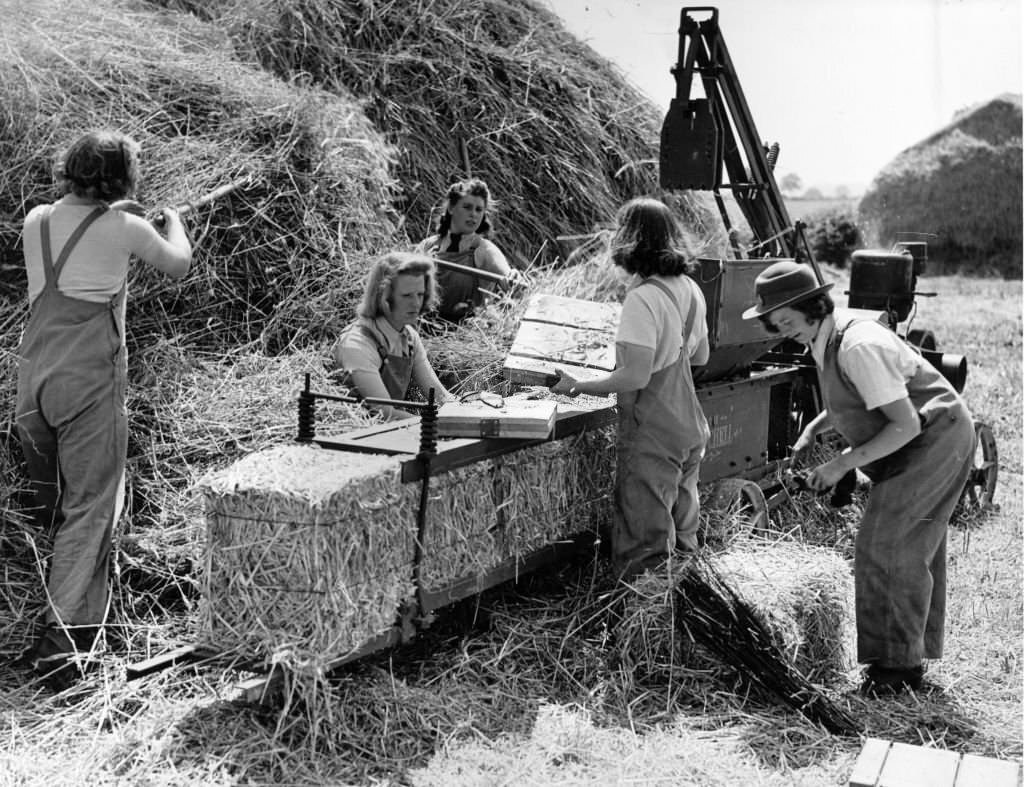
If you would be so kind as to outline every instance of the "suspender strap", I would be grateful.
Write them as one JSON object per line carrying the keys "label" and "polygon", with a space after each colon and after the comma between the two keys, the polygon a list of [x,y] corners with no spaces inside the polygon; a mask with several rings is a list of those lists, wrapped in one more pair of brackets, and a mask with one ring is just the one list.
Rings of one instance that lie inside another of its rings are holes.
{"label": "suspender strap", "polygon": [[52,251],[50,233],[50,216],[52,209],[51,204],[43,214],[41,222],[41,235],[43,264],[47,287],[55,288],[61,272],[72,251],[90,225],[106,211],[106,207],[97,207],[86,216],[74,230],[62,249],[56,263],[52,259]]}
{"label": "suspender strap", "polygon": [[696,309],[691,297],[691,306],[687,314],[683,316],[680,304],[666,284],[659,280],[651,278],[647,278],[643,282],[656,285],[675,305],[679,313],[684,325],[683,330],[683,336],[688,338],[692,330],[696,315]]}
{"label": "suspender strap", "polygon": [[372,341],[377,348],[381,358],[382,362],[386,360],[388,356],[388,351],[385,343],[381,341],[381,337],[378,337],[377,333],[362,323],[358,323],[356,327],[360,330],[361,333]]}

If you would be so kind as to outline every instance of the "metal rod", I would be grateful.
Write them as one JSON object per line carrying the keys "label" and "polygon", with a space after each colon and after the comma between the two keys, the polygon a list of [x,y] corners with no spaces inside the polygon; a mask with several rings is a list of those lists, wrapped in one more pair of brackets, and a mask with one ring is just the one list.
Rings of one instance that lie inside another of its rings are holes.
{"label": "metal rod", "polygon": [[481,279],[507,285],[508,281],[505,276],[487,271],[435,258],[434,261],[439,268],[443,268]]}

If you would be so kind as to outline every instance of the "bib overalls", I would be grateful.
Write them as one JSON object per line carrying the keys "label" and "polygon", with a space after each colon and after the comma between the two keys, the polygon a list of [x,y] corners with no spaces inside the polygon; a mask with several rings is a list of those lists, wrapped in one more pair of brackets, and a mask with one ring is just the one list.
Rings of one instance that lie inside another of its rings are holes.
{"label": "bib overalls", "polygon": [[[858,661],[893,668],[917,667],[924,660],[942,657],[945,612],[947,524],[962,491],[973,462],[975,436],[972,418],[960,396],[932,365],[923,359],[915,375],[906,383],[910,399],[922,422],[922,433],[897,451],[860,469],[874,482],[856,535],[854,571]],[[869,410],[837,362],[838,349],[851,322],[834,329],[825,350],[820,376],[823,399],[832,425],[853,448],[868,441],[884,427],[887,418],[878,410]]]}
{"label": "bib overalls", "polygon": [[109,564],[112,530],[122,511],[128,427],[125,403],[127,371],[123,314],[126,286],[105,304],[65,296],[57,287],[62,269],[80,238],[106,208],[96,208],[77,226],[54,263],[50,243],[50,207],[43,215],[41,223],[44,287],[33,303],[19,349],[16,423],[36,501],[36,521],[54,531],[53,553],[48,582],[49,605],[47,622],[79,626],[102,624],[107,604]]}
{"label": "bib overalls", "polygon": [[[645,388],[618,396],[617,465],[611,543],[613,567],[619,575],[627,578],[657,565],[677,546],[696,551],[699,504],[697,489],[699,466],[709,434],[708,425],[696,395],[687,347],[687,339],[693,327],[697,308],[692,307],[683,320],[683,345],[677,360],[653,374]],[[646,279],[637,286],[656,285],[679,307],[678,301],[664,284],[654,279]]]}

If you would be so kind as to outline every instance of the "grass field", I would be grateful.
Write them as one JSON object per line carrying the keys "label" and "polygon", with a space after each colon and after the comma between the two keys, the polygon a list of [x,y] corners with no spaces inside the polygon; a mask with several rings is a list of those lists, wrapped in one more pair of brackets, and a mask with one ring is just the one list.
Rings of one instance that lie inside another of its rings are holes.
{"label": "grass field", "polygon": [[[769,701],[694,675],[685,702],[675,687],[623,676],[602,667],[602,643],[567,625],[584,597],[601,590],[600,566],[586,561],[513,590],[491,593],[443,620],[412,646],[368,660],[324,685],[315,729],[307,724],[308,714],[283,714],[237,700],[236,684],[244,675],[204,665],[174,668],[131,683],[124,680],[124,667],[168,642],[188,642],[193,609],[131,621],[126,647],[105,656],[100,670],[64,694],[49,693],[10,664],[0,665],[0,785],[170,785],[329,784],[449,786],[520,785],[845,785],[861,742],[858,737],[837,737]],[[1022,754],[1022,615],[1021,291],[1003,281],[946,277],[924,280],[920,288],[940,295],[921,299],[915,326],[933,330],[942,351],[966,354],[970,365],[966,396],[976,416],[993,427],[1000,452],[997,506],[982,518],[950,531],[950,585],[945,659],[930,666],[929,677],[940,688],[930,693],[869,702],[856,694],[857,674],[825,691],[873,736],[1020,761]],[[0,651],[7,653],[27,622],[14,602],[0,609]],[[4,545],[25,544],[29,534],[19,522],[5,521]],[[17,565],[5,554],[5,570],[32,569],[33,555],[22,548]]]}

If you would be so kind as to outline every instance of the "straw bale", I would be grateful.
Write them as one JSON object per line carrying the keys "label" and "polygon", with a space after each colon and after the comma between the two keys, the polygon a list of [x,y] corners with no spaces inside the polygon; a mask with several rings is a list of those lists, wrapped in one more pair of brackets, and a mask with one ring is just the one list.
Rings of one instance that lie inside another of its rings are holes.
{"label": "straw bale", "polygon": [[[402,601],[412,599],[420,484],[401,484],[399,459],[294,445],[263,449],[207,476],[200,483],[206,509],[205,560],[202,581],[203,605],[200,638],[220,649],[254,658],[284,661],[294,667],[322,667],[393,625]],[[613,468],[606,429],[590,432],[430,477],[419,581],[424,591],[438,590],[461,579],[480,576],[509,559],[520,558],[545,545],[580,532],[598,529],[607,519]]]}
{"label": "straw bale", "polygon": [[721,573],[743,598],[768,619],[778,645],[801,674],[813,683],[831,683],[840,679],[853,667],[853,580],[849,564],[832,549],[783,540],[768,543],[751,539],[720,555],[718,561]]}
{"label": "straw bale", "polygon": [[[852,581],[848,565],[832,551],[791,542],[738,541],[713,558],[718,571],[739,597],[763,617],[777,645],[789,662],[810,682],[824,684],[839,681],[852,666]],[[639,675],[670,675],[684,669],[723,675],[721,661],[684,635],[686,622],[675,619],[674,570],[661,572],[646,572],[623,590],[623,609],[615,643],[623,668]]]}
{"label": "straw bale", "polygon": [[203,580],[204,600],[199,639],[222,649],[237,649],[252,657],[316,668],[320,660],[344,654],[393,624],[400,601],[413,595],[412,568],[416,522],[403,514],[413,505],[414,489],[399,483],[400,462],[392,458],[360,455],[302,446],[285,446],[254,453],[204,480],[208,545]]}

